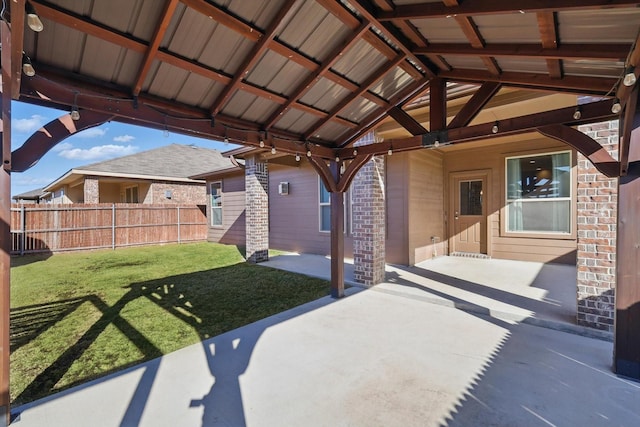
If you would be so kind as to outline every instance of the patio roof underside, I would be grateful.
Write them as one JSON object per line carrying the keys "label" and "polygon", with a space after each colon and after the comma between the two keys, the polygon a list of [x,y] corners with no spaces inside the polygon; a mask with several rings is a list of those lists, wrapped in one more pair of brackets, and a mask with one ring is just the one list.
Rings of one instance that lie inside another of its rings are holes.
{"label": "patio roof underside", "polygon": [[[632,91],[620,82],[626,68],[639,62],[637,45],[640,22],[640,2],[622,1],[497,0],[493,1],[339,0],[118,0],[89,2],[78,0],[31,1],[44,24],[43,32],[31,32],[24,22],[13,19],[11,47],[12,98],[68,110],[77,105],[82,119],[76,122],[51,123],[50,135],[56,126],[63,130],[36,149],[35,142],[14,154],[14,170],[23,170],[67,133],[115,120],[248,145],[274,147],[282,153],[307,153],[321,159],[354,158],[350,145],[389,116],[415,137],[378,144],[366,154],[417,148],[441,140],[457,143],[496,136],[492,124],[467,126],[501,88],[517,87],[525,90],[563,92],[607,98],[584,107],[576,120],[573,108],[499,123],[499,135],[533,130],[550,125],[572,125],[612,118],[611,105],[617,96],[624,106]],[[447,119],[447,100],[462,95],[473,95],[455,117]],[[29,57],[37,73],[33,78],[21,74],[22,51]],[[14,17],[19,17],[25,0],[7,1]],[[412,117],[413,109],[429,104],[429,119]]]}

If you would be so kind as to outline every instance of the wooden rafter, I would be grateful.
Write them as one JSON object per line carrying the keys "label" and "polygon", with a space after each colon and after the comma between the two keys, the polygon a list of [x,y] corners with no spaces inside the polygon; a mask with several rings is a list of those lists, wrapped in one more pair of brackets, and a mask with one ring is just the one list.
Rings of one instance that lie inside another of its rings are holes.
{"label": "wooden rafter", "polygon": [[598,95],[604,95],[610,92],[611,88],[616,84],[617,79],[613,78],[602,78],[596,79],[592,77],[574,76],[565,76],[560,79],[554,79],[545,74],[510,72],[502,72],[499,77],[491,74],[492,73],[476,70],[454,70],[450,71],[443,71],[438,76],[456,81],[482,82],[491,81],[525,88],[538,89],[571,93],[578,93]]}
{"label": "wooden rafter", "polygon": [[[472,17],[466,16],[456,16],[455,18],[463,32],[469,41],[472,47],[476,49],[481,49],[485,47],[485,42],[479,30]],[[480,58],[489,72],[494,75],[500,75],[501,71],[495,59],[489,56],[480,55]]]}
{"label": "wooden rafter", "polygon": [[499,90],[502,84],[495,82],[484,82],[481,86],[450,122],[447,128],[457,128],[467,126],[477,115]]}
{"label": "wooden rafter", "polygon": [[[546,49],[558,49],[557,21],[555,12],[547,11],[545,12],[538,12],[537,17],[538,25],[541,37],[542,47]],[[549,74],[552,78],[562,78],[562,67],[560,59],[551,59],[547,58],[546,61]]]}
{"label": "wooden rafter", "polygon": [[292,105],[296,102],[308,91],[315,80],[325,75],[340,57],[345,52],[353,46],[364,32],[368,31],[368,24],[361,24],[359,28],[354,32],[341,44],[337,46],[315,72],[311,73],[292,93],[287,101],[280,106],[269,118],[265,124],[265,130],[269,130],[284,114]]}
{"label": "wooden rafter", "polygon": [[318,130],[345,109],[350,104],[363,94],[365,92],[384,75],[404,60],[404,55],[398,55],[395,59],[386,63],[377,70],[361,84],[360,89],[347,96],[334,107],[327,117],[322,119],[317,122],[307,130],[304,137],[307,139],[311,138]]}
{"label": "wooden rafter", "polygon": [[414,98],[424,91],[431,81],[426,77],[421,80],[415,82],[408,86],[390,99],[388,107],[379,109],[374,111],[361,120],[361,124],[356,130],[349,134],[344,138],[342,143],[338,145],[339,149],[345,147],[353,143],[372,129],[381,121],[383,120],[392,108],[396,107],[401,108]]}
{"label": "wooden rafter", "polygon": [[[38,5],[38,11],[43,17],[102,39],[140,53],[150,52],[149,46],[144,42],[127,35],[120,34],[113,30],[109,30],[90,21],[83,17],[77,16],[70,12],[66,14],[56,9],[43,5]],[[164,50],[157,50],[154,58],[177,67],[211,79],[227,86],[231,83],[233,78],[220,70],[216,70]],[[288,101],[284,96],[241,80],[236,87],[244,91],[279,104],[283,104]],[[310,106],[299,103],[295,103],[294,107],[307,113],[323,118],[329,116],[326,112]],[[386,104],[376,95],[369,96],[363,94],[368,100],[372,100],[379,104]],[[341,124],[353,128],[356,124],[340,118],[335,118]],[[347,86],[351,90],[357,90],[358,86],[350,81]],[[311,66],[315,69],[318,65],[313,61]],[[347,79],[340,77],[341,82]],[[302,56],[297,52],[296,55]]]}
{"label": "wooden rafter", "polygon": [[210,108],[211,115],[214,116],[220,111],[239,87],[240,83],[268,49],[269,45],[280,30],[286,18],[291,12],[296,0],[288,0],[280,8],[278,12],[262,35],[260,39],[253,47],[234,74],[233,78],[225,87],[214,102]]}
{"label": "wooden rafter", "polygon": [[551,59],[557,60],[562,58],[577,59],[594,59],[599,60],[622,61],[626,58],[630,47],[626,44],[564,44],[557,48],[550,47],[540,44],[517,44],[511,43],[497,44],[486,44],[480,48],[472,47],[466,44],[456,43],[448,43],[446,44],[431,44],[426,47],[416,47],[413,51],[417,54],[429,54],[471,56],[483,55],[488,56],[510,56]]}
{"label": "wooden rafter", "polygon": [[434,131],[441,130],[446,128],[447,109],[446,80],[439,78],[435,79],[432,79],[430,85],[430,106],[429,110],[430,124],[430,131]]}
{"label": "wooden rafter", "polygon": [[401,108],[396,106],[390,109],[388,113],[393,119],[410,133],[415,136],[427,133],[428,131],[410,115]]}
{"label": "wooden rafter", "polygon": [[388,21],[402,19],[414,19],[441,18],[449,16],[476,16],[514,13],[521,10],[525,12],[539,12],[573,10],[584,10],[634,6],[638,2],[631,0],[583,0],[579,1],[571,0],[494,0],[490,1],[465,1],[456,6],[447,6],[442,3],[435,2],[403,5],[397,6],[392,12],[378,12],[377,19],[381,21]]}
{"label": "wooden rafter", "polygon": [[142,64],[139,69],[132,93],[135,96],[139,95],[140,91],[158,51],[160,44],[163,39],[176,8],[180,0],[167,0],[163,9],[160,20],[145,54]]}

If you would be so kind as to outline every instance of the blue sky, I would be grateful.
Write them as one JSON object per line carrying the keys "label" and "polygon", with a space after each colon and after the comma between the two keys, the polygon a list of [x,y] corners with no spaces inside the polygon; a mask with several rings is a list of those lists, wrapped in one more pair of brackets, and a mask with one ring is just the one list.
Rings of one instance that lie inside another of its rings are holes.
{"label": "blue sky", "polygon": [[[189,144],[226,151],[236,147],[222,142],[191,137],[170,132],[167,137],[163,131],[113,122],[111,122],[78,133],[62,141],[52,149],[33,167],[23,173],[12,173],[12,195],[23,193],[48,185],[72,168],[144,151],[172,143]],[[12,101],[12,150],[17,149],[36,131],[42,126],[68,112]]]}

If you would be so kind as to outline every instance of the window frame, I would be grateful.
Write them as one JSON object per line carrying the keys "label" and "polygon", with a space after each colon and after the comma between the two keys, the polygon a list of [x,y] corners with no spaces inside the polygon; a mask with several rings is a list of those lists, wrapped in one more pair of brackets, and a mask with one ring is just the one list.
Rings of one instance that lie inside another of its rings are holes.
{"label": "window frame", "polygon": [[[504,166],[503,175],[504,180],[501,191],[503,192],[503,205],[501,208],[501,218],[500,235],[506,237],[531,238],[553,239],[560,240],[572,240],[576,238],[576,199],[577,193],[576,156],[574,150],[560,149],[554,150],[535,151],[504,156],[503,168]],[[520,159],[532,157],[548,156],[567,153],[569,156],[570,179],[569,188],[569,197],[556,197],[528,199],[509,199],[508,188],[509,183],[508,178],[508,161],[514,159]],[[515,231],[509,230],[509,202],[519,201],[526,203],[534,201],[545,202],[569,201],[569,232],[562,231],[558,232],[550,231]]]}
{"label": "window frame", "polygon": [[[318,202],[318,229],[320,233],[331,233],[331,228],[324,230],[322,228],[322,207],[328,207],[330,211],[331,201],[331,193],[327,191],[329,196],[327,202],[321,202],[322,189],[326,189],[322,180],[318,176],[318,194],[317,198]],[[347,234],[347,232],[350,228],[350,224],[348,224],[349,215],[350,209],[348,205],[350,198],[347,197],[347,193],[352,193],[348,191],[343,194],[344,217],[343,224],[344,233]]]}
{"label": "window frame", "polygon": [[[139,190],[139,186],[136,184],[132,185],[125,186],[124,191],[124,202],[127,203],[136,204],[140,203]],[[127,196],[130,191],[132,192],[133,189],[135,189],[136,201],[128,201],[128,197]]]}
{"label": "window frame", "polygon": [[[214,228],[222,228],[224,223],[223,212],[223,183],[221,180],[209,182],[209,197],[210,221],[210,226]],[[214,185],[219,186],[219,205],[215,206],[213,205],[214,198],[213,189]],[[215,209],[219,209],[220,213],[219,217],[221,222],[218,224],[214,223],[215,216],[213,213]]]}

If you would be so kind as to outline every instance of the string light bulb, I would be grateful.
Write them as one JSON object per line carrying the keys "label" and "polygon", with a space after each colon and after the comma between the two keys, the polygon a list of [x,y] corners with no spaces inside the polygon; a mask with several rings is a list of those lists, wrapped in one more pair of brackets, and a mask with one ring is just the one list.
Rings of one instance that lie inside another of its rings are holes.
{"label": "string light bulb", "polygon": [[272,147],[271,150],[271,154],[273,155],[277,154],[275,153],[277,152],[275,147]]}
{"label": "string light bulb", "polygon": [[76,121],[80,120],[80,114],[78,109],[77,102],[78,92],[75,92],[73,105],[70,114],[72,121]]}
{"label": "string light bulb", "polygon": [[300,162],[301,159],[299,154],[297,153],[296,152],[295,158],[296,162]]}
{"label": "string light bulb", "polygon": [[23,52],[22,65],[22,69],[24,74],[30,77],[34,77],[36,73],[34,68],[29,57],[25,54]]}
{"label": "string light bulb", "polygon": [[577,107],[573,114],[573,119],[575,120],[579,120],[582,116],[580,107]]}
{"label": "string light bulb", "polygon": [[357,149],[354,149],[353,151],[353,155],[356,156],[357,156],[358,152]]}
{"label": "string light bulb", "polygon": [[622,106],[619,99],[617,98],[615,98],[611,108],[611,112],[614,114],[619,114],[622,110]]}
{"label": "string light bulb", "polygon": [[493,125],[491,130],[493,134],[497,134],[499,131],[499,125],[497,121],[496,121],[494,125]]}
{"label": "string light bulb", "polygon": [[338,156],[336,156],[335,161],[337,163],[341,162],[340,161],[340,157]]}
{"label": "string light bulb", "polygon": [[627,87],[629,87],[634,86],[637,80],[635,73],[635,68],[634,66],[630,66],[625,70],[625,74],[623,80],[623,84]]}
{"label": "string light bulb", "polygon": [[311,150],[307,150],[306,155],[308,156],[306,157],[311,157],[312,155],[312,154]]}
{"label": "string light bulb", "polygon": [[32,31],[36,32],[41,32],[44,28],[43,24],[36,12],[35,9],[31,3],[27,1],[25,4],[25,10],[27,17],[27,24]]}

